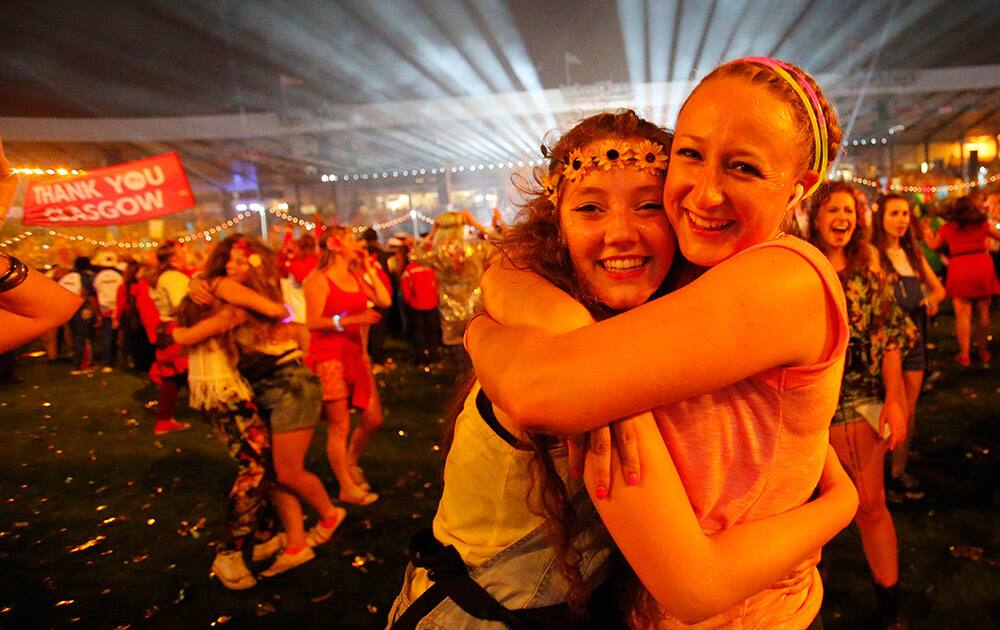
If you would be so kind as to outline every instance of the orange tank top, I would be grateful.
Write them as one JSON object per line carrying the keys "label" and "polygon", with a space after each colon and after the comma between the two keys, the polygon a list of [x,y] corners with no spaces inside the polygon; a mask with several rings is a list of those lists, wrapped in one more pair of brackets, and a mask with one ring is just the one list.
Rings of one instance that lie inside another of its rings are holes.
{"label": "orange tank top", "polygon": [[[654,415],[702,527],[709,534],[747,521],[758,520],[806,504],[817,485],[827,455],[829,424],[836,410],[848,337],[845,298],[836,273],[822,252],[799,238],[782,236],[744,251],[775,247],[791,250],[809,262],[823,283],[828,301],[838,315],[834,350],[821,362],[807,366],[771,369],[713,392],[656,409]],[[754,595],[729,611],[693,626],[697,628],[805,628],[819,612],[823,588],[814,565],[798,570],[792,584],[809,581],[797,594],[788,582]],[[660,624],[661,628],[691,627],[669,617]]]}

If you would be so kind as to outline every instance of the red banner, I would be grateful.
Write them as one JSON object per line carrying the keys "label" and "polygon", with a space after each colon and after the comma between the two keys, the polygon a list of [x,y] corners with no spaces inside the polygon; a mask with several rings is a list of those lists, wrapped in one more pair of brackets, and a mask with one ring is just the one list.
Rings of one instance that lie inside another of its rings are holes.
{"label": "red banner", "polygon": [[84,175],[29,183],[25,194],[23,225],[66,226],[103,226],[138,222],[174,213],[195,205],[194,197],[177,153],[172,152],[125,164],[89,171]]}

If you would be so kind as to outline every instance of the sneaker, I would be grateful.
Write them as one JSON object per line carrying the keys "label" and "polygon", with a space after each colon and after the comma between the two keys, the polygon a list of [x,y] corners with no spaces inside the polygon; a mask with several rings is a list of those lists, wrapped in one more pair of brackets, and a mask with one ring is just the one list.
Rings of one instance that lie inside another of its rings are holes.
{"label": "sneaker", "polygon": [[179,422],[173,419],[169,420],[157,420],[154,426],[154,435],[161,435],[173,432],[184,431],[190,428],[192,424],[185,422]]}
{"label": "sneaker", "polygon": [[309,530],[306,539],[308,547],[315,547],[327,542],[346,517],[346,510],[342,508],[335,508],[337,520],[334,524],[328,527],[318,522],[314,527]]}
{"label": "sneaker", "polygon": [[971,361],[968,355],[958,354],[955,358],[955,362],[960,366],[966,368],[970,367]]}
{"label": "sneaker", "polygon": [[984,365],[988,365],[991,362],[992,356],[990,352],[986,350],[980,350],[979,353],[980,360]]}
{"label": "sneaker", "polygon": [[258,582],[246,566],[241,552],[237,551],[218,552],[212,564],[212,572],[226,588],[233,590],[244,590],[252,587]]}
{"label": "sneaker", "polygon": [[274,556],[282,550],[286,544],[286,537],[284,533],[280,533],[275,535],[267,541],[254,545],[252,551],[252,561],[257,562],[265,560]]}
{"label": "sneaker", "polygon": [[274,563],[267,569],[259,574],[263,577],[271,577],[299,566],[315,558],[315,553],[312,548],[308,546],[304,546],[296,554],[290,554],[284,551],[278,555]]}

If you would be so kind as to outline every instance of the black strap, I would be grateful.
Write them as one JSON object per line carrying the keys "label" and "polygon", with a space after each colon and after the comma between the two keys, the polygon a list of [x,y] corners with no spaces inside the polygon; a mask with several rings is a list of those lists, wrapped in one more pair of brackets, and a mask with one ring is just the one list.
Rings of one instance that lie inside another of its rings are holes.
{"label": "black strap", "polygon": [[484,390],[480,390],[476,398],[476,406],[480,415],[492,430],[502,439],[512,447],[518,450],[533,451],[533,447],[529,444],[520,440],[509,431],[500,423],[495,414],[492,403],[487,396]]}
{"label": "black strap", "polygon": [[414,566],[426,569],[434,584],[417,598],[391,626],[391,630],[414,630],[419,622],[447,597],[468,614],[478,619],[503,622],[513,629],[519,630],[528,628],[514,613],[503,606],[481,586],[470,577],[466,566],[453,546],[444,546],[435,539],[431,530],[426,529],[416,533],[411,542]]}

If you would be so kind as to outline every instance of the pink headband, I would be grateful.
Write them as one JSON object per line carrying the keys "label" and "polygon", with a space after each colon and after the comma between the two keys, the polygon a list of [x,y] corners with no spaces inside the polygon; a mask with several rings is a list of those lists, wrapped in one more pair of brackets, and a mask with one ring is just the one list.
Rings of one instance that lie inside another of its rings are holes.
{"label": "pink headband", "polygon": [[795,91],[803,102],[814,133],[814,145],[815,151],[813,168],[819,175],[817,181],[805,194],[803,198],[807,197],[814,193],[824,178],[828,160],[828,134],[826,121],[818,94],[800,70],[784,62],[770,57],[744,57],[728,63],[749,62],[759,64],[769,68],[786,81]]}

